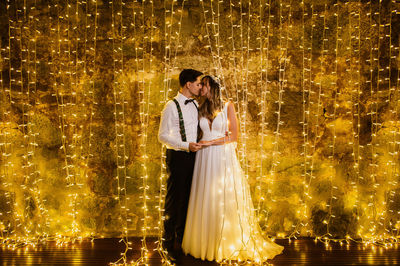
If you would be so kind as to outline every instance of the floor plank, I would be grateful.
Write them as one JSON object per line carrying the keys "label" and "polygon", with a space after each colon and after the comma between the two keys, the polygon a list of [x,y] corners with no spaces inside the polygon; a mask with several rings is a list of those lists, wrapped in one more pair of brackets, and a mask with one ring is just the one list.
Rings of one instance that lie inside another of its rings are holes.
{"label": "floor plank", "polygon": [[[400,250],[398,244],[391,248],[385,248],[373,246],[365,246],[362,244],[352,242],[348,245],[341,245],[337,243],[332,243],[327,247],[322,243],[317,243],[312,239],[300,239],[295,241],[281,240],[276,240],[277,243],[286,247],[283,253],[269,262],[273,265],[393,265],[400,264]],[[0,259],[1,265],[109,265],[110,262],[115,262],[120,258],[120,254],[124,249],[124,245],[115,239],[96,239],[93,242],[86,240],[72,244],[67,244],[61,247],[56,246],[55,242],[50,241],[39,247],[24,247],[13,250],[4,247],[0,248]],[[147,246],[150,251],[148,263],[151,265],[161,265],[161,260],[159,254],[152,250],[156,247],[154,237],[147,241]],[[140,257],[141,242],[140,238],[132,238],[132,249],[128,253],[128,260],[133,261]],[[206,265],[213,266],[218,264],[214,262],[201,261],[190,256],[184,256],[182,259],[182,265]]]}

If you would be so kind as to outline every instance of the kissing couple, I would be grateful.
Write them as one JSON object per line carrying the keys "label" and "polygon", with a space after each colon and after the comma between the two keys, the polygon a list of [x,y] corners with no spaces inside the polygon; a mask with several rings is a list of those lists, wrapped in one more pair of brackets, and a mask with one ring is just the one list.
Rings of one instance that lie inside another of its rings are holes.
{"label": "kissing couple", "polygon": [[[226,260],[247,261],[262,263],[281,253],[284,248],[267,238],[263,237],[253,206],[249,186],[241,168],[236,153],[236,144],[238,137],[238,121],[233,103],[226,100],[221,93],[221,86],[218,79],[193,69],[184,69],[179,76],[180,90],[176,96],[166,104],[162,112],[158,138],[160,142],[166,146],[166,166],[168,174],[164,213],[163,249],[167,258],[172,262],[179,264],[182,252],[204,260],[222,262]],[[179,249],[174,249],[176,241]]]}

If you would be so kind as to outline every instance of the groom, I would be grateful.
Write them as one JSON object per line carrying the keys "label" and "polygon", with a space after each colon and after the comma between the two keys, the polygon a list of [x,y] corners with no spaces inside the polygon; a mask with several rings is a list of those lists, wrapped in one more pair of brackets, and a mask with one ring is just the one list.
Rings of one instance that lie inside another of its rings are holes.
{"label": "groom", "polygon": [[175,98],[167,103],[161,115],[161,119],[158,137],[160,142],[166,145],[166,164],[167,172],[169,176],[167,180],[167,188],[164,211],[165,219],[164,223],[163,244],[163,248],[167,251],[167,255],[172,262],[176,261],[177,256],[174,250],[175,238],[180,246],[181,245],[183,237],[188,205],[195,159],[195,152],[201,149],[201,145],[197,143],[198,113],[198,104],[194,97],[197,97],[200,93],[202,86],[200,77],[204,73],[191,69],[185,69],[179,74],[180,90]]}

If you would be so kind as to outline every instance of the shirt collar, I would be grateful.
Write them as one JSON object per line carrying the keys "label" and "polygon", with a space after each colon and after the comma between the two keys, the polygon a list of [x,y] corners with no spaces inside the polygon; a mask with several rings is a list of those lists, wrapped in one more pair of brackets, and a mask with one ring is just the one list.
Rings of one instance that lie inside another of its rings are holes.
{"label": "shirt collar", "polygon": [[[178,92],[177,96],[177,100],[181,103],[184,103],[187,99],[191,99],[187,97],[180,92]],[[198,105],[196,98],[195,100],[196,106]]]}

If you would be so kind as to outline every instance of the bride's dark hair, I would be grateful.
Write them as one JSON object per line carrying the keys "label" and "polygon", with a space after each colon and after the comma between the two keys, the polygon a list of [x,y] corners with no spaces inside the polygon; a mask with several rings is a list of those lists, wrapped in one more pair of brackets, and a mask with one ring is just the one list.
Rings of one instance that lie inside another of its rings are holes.
{"label": "bride's dark hair", "polygon": [[221,87],[218,81],[214,78],[212,76],[206,75],[201,80],[203,84],[209,83],[210,89],[210,96],[211,94],[210,100],[207,96],[206,98],[199,108],[199,118],[203,117],[207,118],[211,121],[214,121],[213,120],[222,108],[221,89]]}

